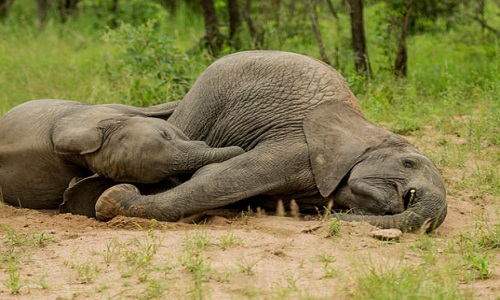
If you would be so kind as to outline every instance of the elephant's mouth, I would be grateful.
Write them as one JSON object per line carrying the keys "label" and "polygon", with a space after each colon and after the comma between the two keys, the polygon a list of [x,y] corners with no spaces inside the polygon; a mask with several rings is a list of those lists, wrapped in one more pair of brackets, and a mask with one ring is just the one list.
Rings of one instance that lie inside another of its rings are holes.
{"label": "elephant's mouth", "polygon": [[403,198],[403,203],[405,210],[409,208],[413,203],[414,202],[417,191],[416,188],[410,188],[404,193]]}

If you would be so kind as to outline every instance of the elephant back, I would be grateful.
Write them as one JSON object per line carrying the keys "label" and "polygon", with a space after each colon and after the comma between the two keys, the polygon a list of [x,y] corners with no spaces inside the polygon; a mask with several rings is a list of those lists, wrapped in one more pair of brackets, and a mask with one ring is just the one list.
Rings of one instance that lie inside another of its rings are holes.
{"label": "elephant back", "polygon": [[192,139],[205,140],[210,146],[217,147],[236,145],[248,150],[269,139],[304,139],[303,125],[304,117],[316,106],[326,101],[342,101],[360,111],[359,105],[342,76],[331,67],[317,60],[299,54],[277,51],[246,51],[224,57],[213,63],[199,78],[181,102],[169,120],[182,130]]}

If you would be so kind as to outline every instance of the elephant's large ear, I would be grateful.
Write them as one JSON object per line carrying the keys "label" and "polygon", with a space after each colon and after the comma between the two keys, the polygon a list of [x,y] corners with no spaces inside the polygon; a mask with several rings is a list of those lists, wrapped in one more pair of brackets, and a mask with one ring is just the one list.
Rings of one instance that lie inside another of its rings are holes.
{"label": "elephant's large ear", "polygon": [[358,112],[344,103],[333,101],[328,101],[317,106],[307,115],[304,121],[304,129],[308,146],[311,165],[316,184],[322,196],[327,197],[334,191],[344,177],[361,158],[363,154],[380,144],[386,139],[389,133],[385,130],[375,126],[370,123]]}
{"label": "elephant's large ear", "polygon": [[112,181],[111,179],[105,178],[97,174],[79,180],[75,179],[65,191],[63,195],[63,202],[59,208],[60,213],[69,213],[91,217],[95,217],[95,205],[99,197],[104,191],[117,183]]}
{"label": "elephant's large ear", "polygon": [[53,128],[52,137],[55,152],[63,154],[78,154],[83,155],[97,151],[101,147],[103,140],[103,131],[99,124],[105,117],[110,118],[111,115],[107,114],[104,115],[96,111],[94,115],[91,111],[85,111],[80,113],[76,113],[59,119]]}

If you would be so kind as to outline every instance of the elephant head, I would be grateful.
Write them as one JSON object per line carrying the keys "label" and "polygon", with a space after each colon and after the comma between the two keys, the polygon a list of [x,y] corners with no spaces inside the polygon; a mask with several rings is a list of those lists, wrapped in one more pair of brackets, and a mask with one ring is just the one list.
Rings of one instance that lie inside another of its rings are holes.
{"label": "elephant head", "polygon": [[421,229],[432,231],[442,223],[447,213],[444,182],[435,165],[415,148],[395,134],[371,124],[361,115],[345,104],[331,101],[319,105],[306,116],[304,128],[309,149],[311,166],[316,184],[322,196],[333,198],[334,206],[348,209],[353,213],[339,216],[345,221],[365,221],[383,228],[399,228],[406,232]]}
{"label": "elephant head", "polygon": [[173,125],[162,119],[147,117],[139,115],[118,113],[115,109],[107,107],[100,107],[94,109],[72,114],[61,118],[52,129],[52,138],[55,152],[70,157],[78,157],[84,165],[96,173],[115,181],[122,182],[154,183],[173,175],[188,173],[193,173],[201,167],[207,164],[221,162],[244,152],[240,147],[211,148],[205,142],[189,140],[185,134]]}

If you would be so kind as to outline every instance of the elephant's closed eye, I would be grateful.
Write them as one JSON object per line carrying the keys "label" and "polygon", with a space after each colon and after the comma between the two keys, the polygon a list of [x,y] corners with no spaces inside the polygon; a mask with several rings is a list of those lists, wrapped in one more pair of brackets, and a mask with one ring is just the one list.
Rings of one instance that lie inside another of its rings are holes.
{"label": "elephant's closed eye", "polygon": [[409,168],[414,169],[418,168],[418,163],[416,161],[409,159],[403,159],[402,164],[405,168]]}
{"label": "elephant's closed eye", "polygon": [[161,136],[166,140],[171,140],[172,138],[172,137],[168,132],[162,131],[161,132]]}

